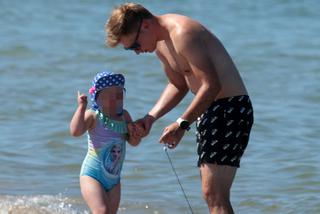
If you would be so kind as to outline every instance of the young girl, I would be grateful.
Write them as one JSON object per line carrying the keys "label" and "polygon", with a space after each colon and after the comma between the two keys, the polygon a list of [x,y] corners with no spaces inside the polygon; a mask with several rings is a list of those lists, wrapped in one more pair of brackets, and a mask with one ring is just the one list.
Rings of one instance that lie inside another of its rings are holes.
{"label": "young girl", "polygon": [[132,119],[127,111],[123,109],[123,97],[125,80],[123,75],[105,72],[101,72],[95,76],[92,87],[89,89],[92,105],[91,109],[86,110],[87,102],[87,96],[78,92],[78,107],[75,112],[70,124],[70,131],[72,136],[80,136],[87,131],[88,135],[88,151],[81,168],[80,177],[80,187],[84,199],[93,213],[116,213],[119,206],[121,193],[120,184],[120,174],[125,155],[126,141],[133,146],[138,145],[142,137],[135,135],[135,127],[132,123]]}

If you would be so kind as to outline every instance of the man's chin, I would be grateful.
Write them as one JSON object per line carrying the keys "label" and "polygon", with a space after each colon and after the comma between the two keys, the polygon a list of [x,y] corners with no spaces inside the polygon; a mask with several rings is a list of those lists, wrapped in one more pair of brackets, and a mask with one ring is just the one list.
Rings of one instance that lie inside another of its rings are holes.
{"label": "man's chin", "polygon": [[151,50],[147,50],[148,53],[153,53],[156,49],[156,47],[152,48]]}
{"label": "man's chin", "polygon": [[153,53],[153,51],[149,51],[145,50],[147,51],[140,52],[144,54]]}

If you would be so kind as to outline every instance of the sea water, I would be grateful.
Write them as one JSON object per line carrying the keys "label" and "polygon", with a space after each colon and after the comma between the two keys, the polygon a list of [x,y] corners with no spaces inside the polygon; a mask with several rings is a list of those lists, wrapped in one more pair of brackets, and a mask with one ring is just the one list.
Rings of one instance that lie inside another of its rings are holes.
{"label": "sea water", "polygon": [[[123,73],[126,77],[125,107],[135,120],[142,117],[151,109],[167,82],[161,66],[154,53],[137,55],[120,47],[113,49],[105,47],[104,25],[113,7],[125,1],[74,0],[68,1],[49,1],[31,0],[26,2],[1,0],[0,5],[0,147],[0,213],[90,213],[81,196],[78,179],[81,163],[87,151],[86,137],[72,138],[69,133],[69,123],[77,104],[77,89],[86,94],[96,73],[105,70]],[[238,67],[251,97],[255,112],[255,122],[248,147],[232,187],[231,200],[236,213],[320,213],[320,181],[319,152],[320,124],[319,119],[320,83],[320,5],[317,0],[303,1],[272,0],[268,1],[238,1],[234,0],[220,1],[202,0],[188,1],[138,1],[156,14],[179,13],[195,18],[213,32],[223,43]],[[135,148],[128,146],[122,179],[122,195],[119,213],[141,214],[188,213],[188,207],[166,155],[158,141],[163,129],[185,111],[193,96],[189,94],[178,107],[155,123],[150,134]],[[193,209],[197,213],[209,213],[202,196],[199,171],[196,165],[195,127],[193,126],[176,149],[168,151]]]}

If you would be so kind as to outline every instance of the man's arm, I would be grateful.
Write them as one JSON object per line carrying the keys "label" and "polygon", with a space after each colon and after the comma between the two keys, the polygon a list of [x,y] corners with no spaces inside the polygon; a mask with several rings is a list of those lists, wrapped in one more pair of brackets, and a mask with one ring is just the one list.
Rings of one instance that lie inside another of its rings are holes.
{"label": "man's arm", "polygon": [[200,86],[194,98],[186,110],[180,117],[187,120],[192,124],[212,103],[219,92],[221,88],[221,84],[217,75],[216,69],[206,46],[207,43],[203,37],[201,33],[186,33],[184,32],[180,37],[181,38],[176,40],[175,46],[179,53],[188,63],[194,75],[198,82],[200,82]]}
{"label": "man's arm", "polygon": [[164,115],[175,107],[184,98],[188,91],[189,90],[186,82],[184,77],[180,73],[173,71],[164,57],[158,52],[157,53],[157,54],[163,66],[165,72],[168,78],[168,83],[155,105],[149,113],[150,116],[154,117],[154,120],[156,120]]}
{"label": "man's arm", "polygon": [[[197,91],[194,98],[186,110],[180,117],[186,120],[191,124],[210,106],[221,89],[221,85],[215,69],[215,67],[210,57],[211,57],[207,51],[206,42],[202,40],[200,33],[188,32],[181,32],[177,36],[174,43],[175,48],[178,52],[182,58],[184,58],[190,67],[192,73],[200,86]],[[185,130],[179,128],[178,122],[174,122],[166,127],[163,132],[159,140],[161,143],[165,143],[169,145],[169,148],[174,149],[178,145],[184,134]]]}
{"label": "man's arm", "polygon": [[155,121],[164,115],[176,106],[183,98],[187,93],[189,89],[185,80],[183,76],[177,72],[173,71],[164,57],[158,52],[156,52],[162,64],[169,81],[167,85],[156,103],[149,113],[143,118],[135,121],[135,125],[137,125],[142,128],[143,128],[144,132],[138,133],[143,136],[147,136],[152,126]]}

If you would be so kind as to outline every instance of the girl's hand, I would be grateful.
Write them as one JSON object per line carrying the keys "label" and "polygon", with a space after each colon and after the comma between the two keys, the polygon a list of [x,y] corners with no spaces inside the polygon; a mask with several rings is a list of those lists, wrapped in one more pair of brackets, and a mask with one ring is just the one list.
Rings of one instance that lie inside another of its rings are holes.
{"label": "girl's hand", "polygon": [[[128,123],[127,127],[128,129],[128,141],[132,146],[136,146],[140,143],[141,139],[141,134],[140,136],[139,131],[140,127],[138,127],[133,123]],[[141,130],[140,131],[141,133]]]}
{"label": "girl's hand", "polygon": [[79,108],[80,107],[86,107],[88,102],[87,100],[87,96],[84,94],[80,94],[79,90],[78,92],[78,96],[77,100]]}
{"label": "girl's hand", "polygon": [[137,120],[134,122],[137,130],[138,131],[140,136],[143,137],[147,136],[149,133],[151,129],[153,122],[154,124],[155,119],[154,117],[148,114],[146,116],[142,118]]}
{"label": "girl's hand", "polygon": [[130,137],[137,138],[141,138],[142,136],[143,131],[144,131],[141,127],[136,124],[131,122],[132,123],[128,123],[127,126]]}

